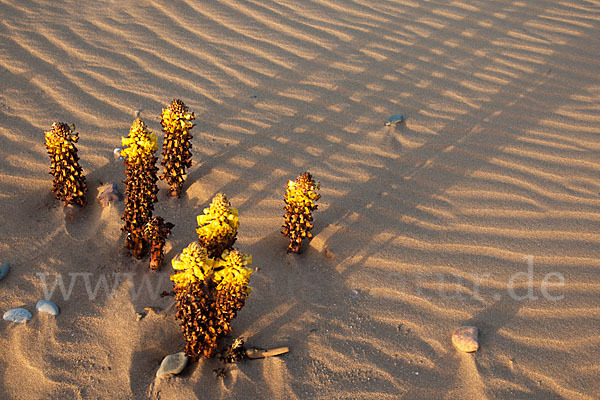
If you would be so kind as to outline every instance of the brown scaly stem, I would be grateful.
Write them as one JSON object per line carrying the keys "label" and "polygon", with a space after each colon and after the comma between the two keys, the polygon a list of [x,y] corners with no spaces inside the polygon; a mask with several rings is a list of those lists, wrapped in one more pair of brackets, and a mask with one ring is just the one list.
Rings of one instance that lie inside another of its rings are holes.
{"label": "brown scaly stem", "polygon": [[171,234],[171,230],[174,226],[174,224],[167,222],[165,223],[162,217],[154,217],[145,225],[145,239],[149,242],[151,247],[150,252],[151,256],[150,263],[150,269],[155,270],[159,270],[164,258],[164,247],[167,237]]}
{"label": "brown scaly stem", "polygon": [[184,288],[175,288],[175,307],[177,310],[176,317],[180,323],[186,343],[185,352],[188,357],[195,361],[202,355],[207,358],[213,357],[216,351],[219,333],[216,327],[215,306],[210,282],[195,282]]}

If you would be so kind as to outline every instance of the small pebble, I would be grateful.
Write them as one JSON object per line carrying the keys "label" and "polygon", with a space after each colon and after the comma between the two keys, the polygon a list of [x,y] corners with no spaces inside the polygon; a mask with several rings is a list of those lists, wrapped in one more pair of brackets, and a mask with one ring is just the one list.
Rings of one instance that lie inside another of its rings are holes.
{"label": "small pebble", "polygon": [[39,314],[40,312],[47,313],[54,316],[56,316],[60,313],[58,306],[51,301],[42,299],[37,302],[36,306],[36,310],[37,310]]}
{"label": "small pebble", "polygon": [[386,122],[385,123],[386,126],[389,126],[396,123],[402,122],[404,119],[403,115],[399,114],[395,114],[391,116],[390,116]]}
{"label": "small pebble", "polygon": [[5,312],[3,316],[4,320],[17,323],[25,323],[30,320],[32,316],[30,312],[23,308],[15,308]]}
{"label": "small pebble", "polygon": [[185,367],[187,365],[188,359],[184,352],[180,352],[173,354],[169,355],[164,358],[156,374],[156,377],[159,378],[166,376],[176,375],[180,373]]}
{"label": "small pebble", "polygon": [[455,330],[452,335],[452,341],[455,347],[461,351],[469,353],[477,351],[479,347],[478,338],[478,328],[473,326],[463,326]]}
{"label": "small pebble", "polygon": [[101,193],[98,196],[99,201],[103,207],[107,207],[111,202],[113,202],[122,200],[122,196],[119,192],[116,184],[114,182],[102,186],[97,190]]}
{"label": "small pebble", "polygon": [[396,328],[398,332],[402,332],[404,335],[408,335],[411,331],[411,329],[407,327],[404,327],[402,323],[400,323]]}
{"label": "small pebble", "polygon": [[141,111],[142,110],[135,110],[135,117],[138,118],[140,117]]}
{"label": "small pebble", "polygon": [[122,148],[121,148],[118,147],[113,150],[114,159],[116,160],[120,160],[120,161],[124,160],[124,157],[122,156],[121,155]]}
{"label": "small pebble", "polygon": [[8,263],[4,263],[0,268],[0,280],[2,280],[8,273],[10,269],[10,264]]}

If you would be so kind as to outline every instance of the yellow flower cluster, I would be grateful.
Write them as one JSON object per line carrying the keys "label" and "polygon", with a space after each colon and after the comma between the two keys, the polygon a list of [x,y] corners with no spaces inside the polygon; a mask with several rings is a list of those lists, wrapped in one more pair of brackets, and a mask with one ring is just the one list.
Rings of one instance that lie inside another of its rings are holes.
{"label": "yellow flower cluster", "polygon": [[315,201],[319,199],[320,195],[316,193],[316,190],[320,189],[320,184],[303,179],[301,175],[298,180],[295,181],[289,180],[287,185],[286,202],[289,204],[294,204],[299,207],[303,208],[307,208],[311,210],[315,208]]}
{"label": "yellow flower cluster", "polygon": [[248,285],[253,270],[246,266],[252,264],[252,256],[244,254],[236,250],[231,251],[227,250],[221,256],[222,260],[218,261],[218,268],[215,267],[214,280],[217,284],[217,290],[221,290],[229,285],[239,288],[247,295],[251,294],[251,289]]}
{"label": "yellow flower cluster", "polygon": [[225,250],[233,246],[239,225],[238,210],[231,207],[229,202],[224,194],[218,193],[213,199],[209,208],[204,209],[202,214],[197,216],[197,220],[198,226],[196,230],[199,237],[200,242],[207,250],[212,257],[217,257]]}
{"label": "yellow flower cluster", "polygon": [[124,148],[121,152],[121,156],[127,159],[129,164],[130,163],[136,164],[141,162],[141,160],[151,158],[158,148],[156,135],[148,130],[146,124],[139,118],[137,118],[132,125],[128,137],[122,137],[122,144]]}
{"label": "yellow flower cluster", "polygon": [[183,132],[187,131],[193,127],[195,123],[191,122],[195,119],[194,113],[188,111],[183,108],[174,107],[162,108],[161,119],[161,124],[163,127],[165,132],[172,134],[176,132]]}
{"label": "yellow flower cluster", "polygon": [[44,133],[46,141],[46,147],[56,155],[63,154],[74,149],[73,142],[78,142],[78,135],[75,131],[74,125],[69,126],[65,124],[64,129],[60,124],[54,123],[52,126],[53,129]]}
{"label": "yellow flower cluster", "polygon": [[251,289],[248,285],[253,270],[246,266],[252,264],[252,257],[235,250],[231,251],[227,250],[223,253],[221,259],[215,259],[208,257],[205,249],[200,246],[196,241],[189,244],[177,258],[173,259],[172,264],[175,271],[182,271],[171,275],[171,279],[179,290],[185,290],[185,287],[197,282],[212,280],[217,285],[215,289],[220,290],[228,285],[240,288],[246,295],[250,295]]}
{"label": "yellow flower cluster", "polygon": [[170,276],[171,280],[175,283],[175,287],[183,289],[193,283],[201,281],[205,281],[208,277],[212,276],[214,270],[215,260],[208,257],[206,250],[199,245],[198,242],[192,242],[187,246],[179,256],[172,260],[173,269],[181,271]]}

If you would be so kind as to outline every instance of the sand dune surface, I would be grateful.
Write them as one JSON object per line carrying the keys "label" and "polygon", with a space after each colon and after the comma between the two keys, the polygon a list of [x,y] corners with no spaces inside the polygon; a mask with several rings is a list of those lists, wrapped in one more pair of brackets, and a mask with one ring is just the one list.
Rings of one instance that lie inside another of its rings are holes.
{"label": "sand dune surface", "polygon": [[[0,283],[0,311],[26,306],[35,315],[26,325],[0,321],[0,399],[192,399],[598,399],[600,366],[600,132],[600,2],[596,0],[482,1],[420,1],[416,0],[80,1],[0,0],[0,263],[12,263],[11,271]],[[228,365],[224,379],[213,372],[223,365],[217,358],[190,364],[179,377],[154,378],[163,357],[184,348],[171,297],[156,294],[172,290],[170,260],[195,238],[196,217],[218,191],[226,193],[241,215],[237,248],[254,256],[253,292],[233,324],[233,335],[258,348],[290,347],[288,355]],[[112,155],[138,113],[161,140],[159,113],[175,98],[181,98],[195,114],[193,161],[181,198],[170,198],[162,181],[155,213],[175,224],[161,272],[153,272],[127,254],[121,232],[123,201],[104,209],[96,198],[98,186],[115,181],[123,193],[124,166]],[[55,121],[74,123],[81,137],[77,146],[89,187],[87,207],[66,208],[49,193],[52,185],[43,135]],[[321,199],[315,217],[314,238],[301,255],[285,254],[286,240],[280,233],[285,183],[308,169],[321,184]],[[459,353],[451,344],[452,330],[465,324],[479,327],[481,350],[472,354]],[[62,309],[58,318],[35,313],[35,305],[55,285],[51,298]],[[405,121],[385,127],[389,115],[403,113]],[[138,321],[145,307],[154,309]]]}

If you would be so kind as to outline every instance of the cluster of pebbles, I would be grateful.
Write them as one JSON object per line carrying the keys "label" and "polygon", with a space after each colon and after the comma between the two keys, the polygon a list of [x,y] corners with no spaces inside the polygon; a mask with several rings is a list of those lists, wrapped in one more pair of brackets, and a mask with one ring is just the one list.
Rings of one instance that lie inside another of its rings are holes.
{"label": "cluster of pebbles", "polygon": [[[32,318],[31,312],[25,308],[18,307],[9,310],[4,313],[3,318],[4,320],[15,323],[25,323]],[[60,311],[57,305],[51,301],[46,299],[42,299],[37,302],[36,307],[36,311],[39,313],[46,313],[54,316],[58,315]],[[0,267],[0,281],[7,275],[10,270],[10,264],[6,263]]]}

